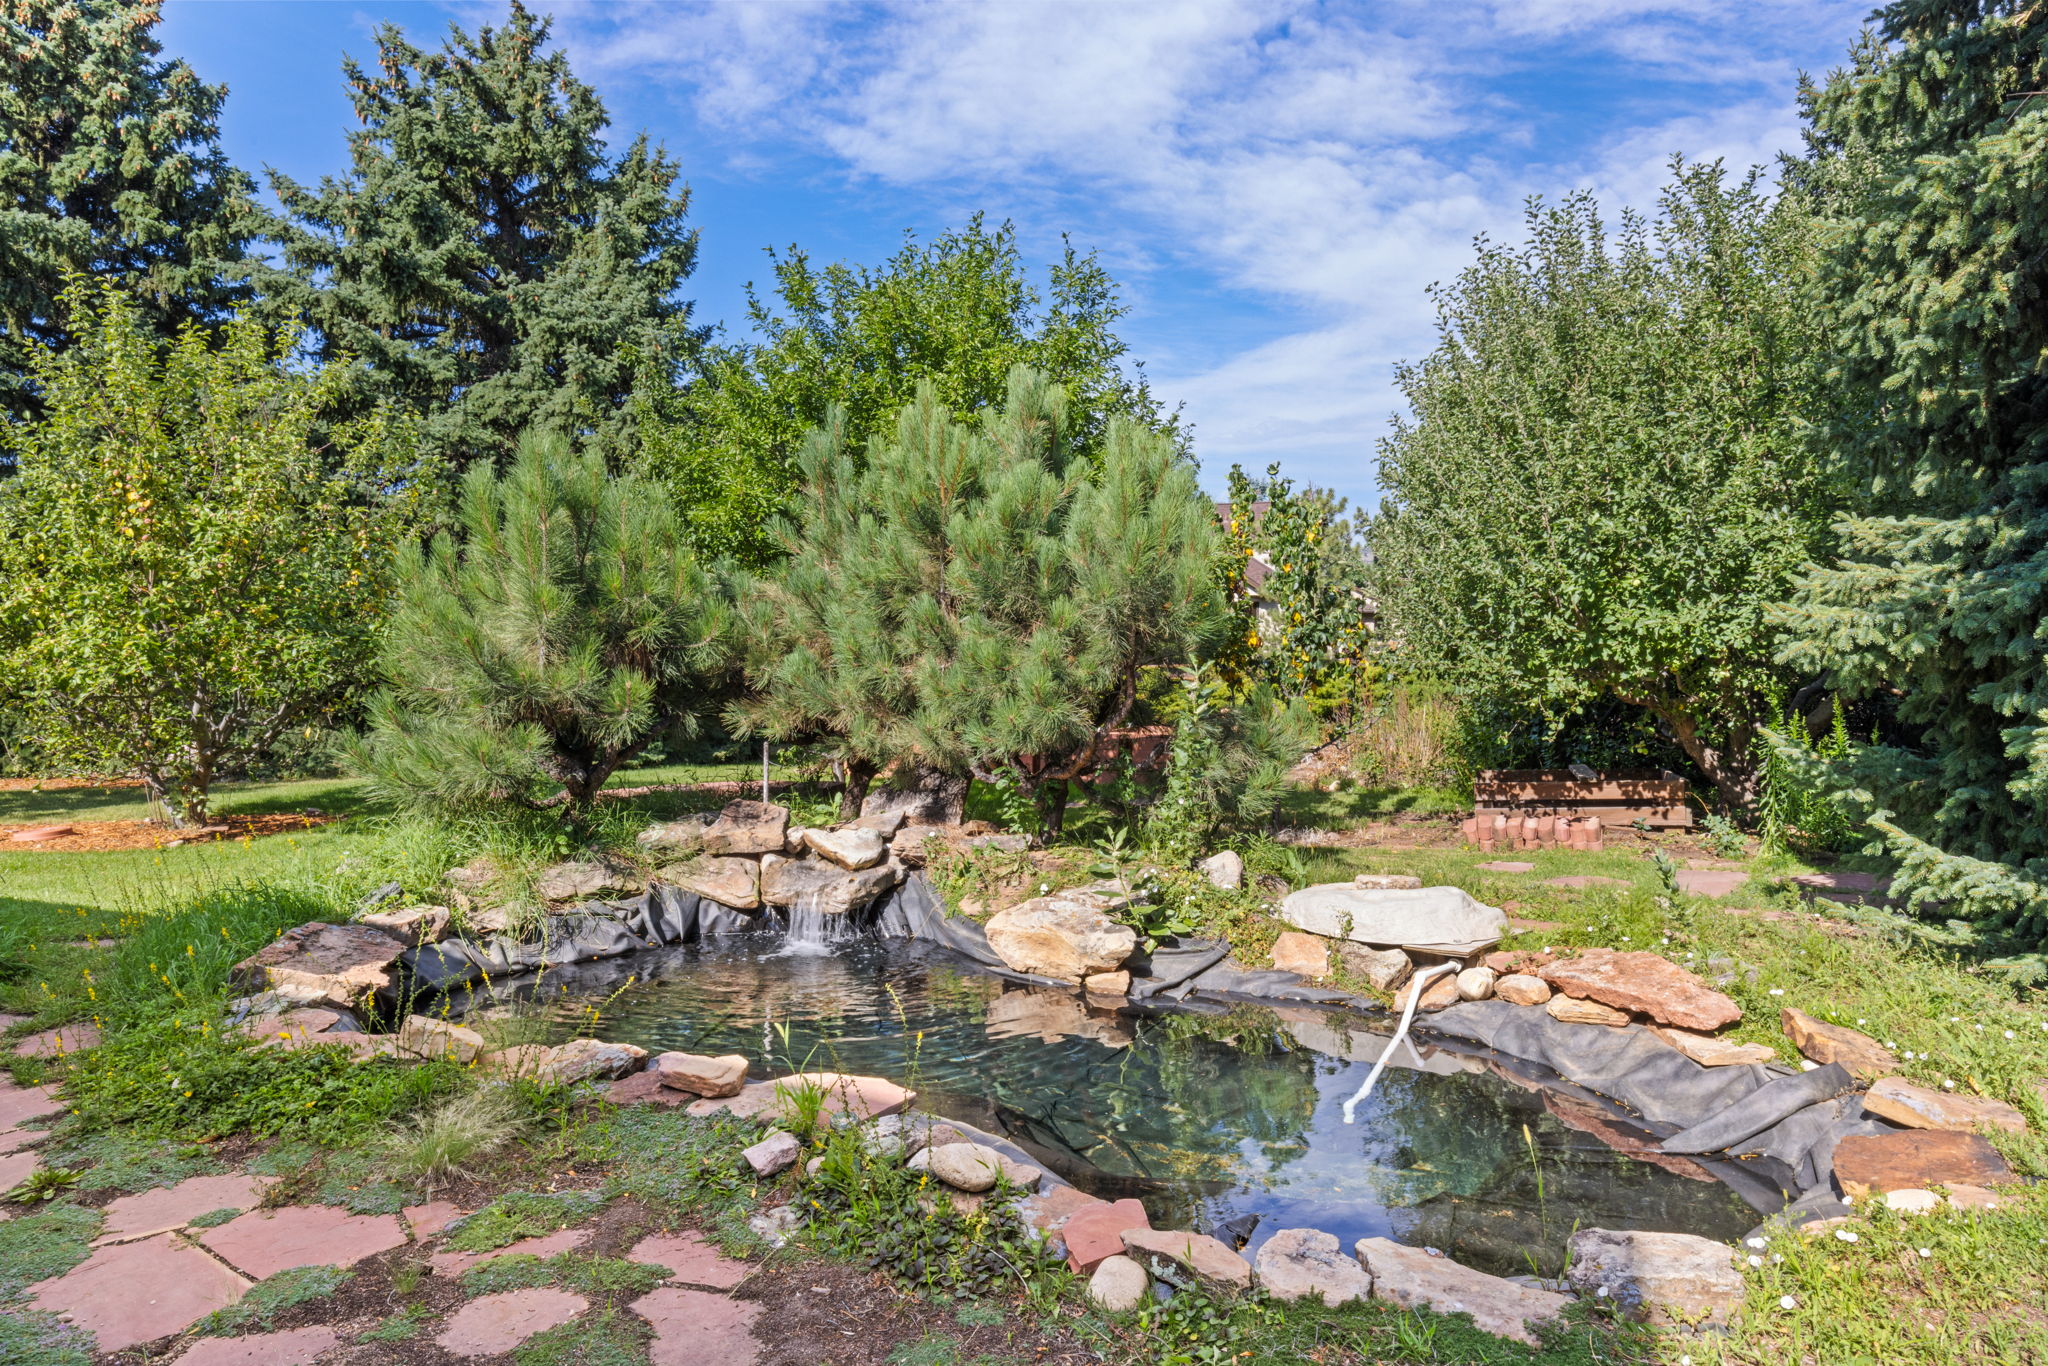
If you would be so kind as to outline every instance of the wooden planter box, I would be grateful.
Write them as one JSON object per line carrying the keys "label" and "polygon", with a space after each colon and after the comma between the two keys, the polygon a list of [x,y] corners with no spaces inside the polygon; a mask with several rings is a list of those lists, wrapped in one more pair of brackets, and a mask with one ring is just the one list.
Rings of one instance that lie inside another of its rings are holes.
{"label": "wooden planter box", "polygon": [[1620,771],[1600,774],[1591,780],[1577,778],[1566,770],[1490,770],[1481,772],[1475,782],[1476,815],[1596,817],[1604,826],[1627,827],[1640,819],[1654,828],[1689,828],[1694,823],[1686,781],[1670,771]]}

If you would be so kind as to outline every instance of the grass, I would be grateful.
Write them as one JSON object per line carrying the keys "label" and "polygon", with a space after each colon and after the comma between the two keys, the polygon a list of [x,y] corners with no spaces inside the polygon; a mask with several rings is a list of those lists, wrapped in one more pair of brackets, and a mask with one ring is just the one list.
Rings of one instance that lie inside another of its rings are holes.
{"label": "grass", "polygon": [[517,1137],[527,1118],[519,1100],[508,1088],[495,1086],[476,1089],[451,1097],[424,1114],[392,1131],[379,1145],[382,1169],[391,1177],[427,1187],[455,1177],[472,1175],[475,1162],[504,1148]]}
{"label": "grass", "polygon": [[591,1297],[610,1301],[641,1296],[665,1279],[663,1270],[623,1259],[573,1252],[545,1259],[524,1254],[494,1258],[473,1266],[460,1277],[463,1289],[472,1296],[527,1288],[559,1286]]}
{"label": "grass", "polygon": [[271,1328],[280,1314],[295,1306],[331,1295],[350,1279],[352,1272],[336,1266],[302,1266],[281,1271],[251,1288],[235,1303],[212,1313],[199,1324],[196,1330],[200,1335],[233,1336],[252,1330],[263,1331]]}
{"label": "grass", "polygon": [[503,1196],[452,1226],[444,1245],[451,1251],[488,1252],[527,1238],[548,1234],[572,1226],[605,1204],[604,1197],[586,1192],[537,1193],[515,1192]]}
{"label": "grass", "polygon": [[0,1310],[0,1361],[15,1366],[91,1366],[93,1355],[93,1339],[82,1330],[69,1325],[52,1313],[33,1311],[12,1312]]}
{"label": "grass", "polygon": [[26,1286],[61,1274],[84,1261],[90,1253],[90,1242],[99,1232],[103,1217],[96,1211],[69,1204],[58,1204],[0,1221],[0,1306],[16,1298]]}
{"label": "grass", "polygon": [[638,1321],[608,1308],[593,1316],[581,1318],[536,1335],[513,1352],[514,1366],[646,1366],[649,1331]]}

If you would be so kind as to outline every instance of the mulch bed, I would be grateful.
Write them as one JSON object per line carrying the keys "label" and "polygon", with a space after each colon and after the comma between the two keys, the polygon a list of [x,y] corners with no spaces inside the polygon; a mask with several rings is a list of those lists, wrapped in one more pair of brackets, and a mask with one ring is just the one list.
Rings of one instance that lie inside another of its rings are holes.
{"label": "mulch bed", "polygon": [[143,788],[142,779],[130,777],[85,777],[24,777],[0,778],[0,791],[46,791],[88,789],[126,790]]}
{"label": "mulch bed", "polygon": [[54,823],[75,828],[72,834],[44,840],[17,843],[9,838],[17,831],[46,828],[53,822],[0,825],[0,851],[93,852],[172,847],[176,844],[211,843],[306,831],[340,820],[340,816],[278,813],[270,814],[221,816],[204,828],[182,830],[148,820],[83,820]]}

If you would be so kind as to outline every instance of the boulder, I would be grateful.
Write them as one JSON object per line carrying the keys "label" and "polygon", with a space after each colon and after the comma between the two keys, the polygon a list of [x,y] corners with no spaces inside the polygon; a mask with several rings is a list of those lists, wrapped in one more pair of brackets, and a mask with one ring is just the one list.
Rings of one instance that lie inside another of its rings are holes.
{"label": "boulder", "polygon": [[391,966],[408,945],[380,929],[361,925],[336,925],[316,922],[296,927],[230,969],[231,981],[246,991],[299,988],[315,994],[310,998],[348,1007],[391,986]]}
{"label": "boulder", "polygon": [[649,825],[635,836],[636,849],[651,857],[672,857],[696,852],[701,846],[704,833],[715,818],[711,813],[694,813],[674,821]]}
{"label": "boulder", "polygon": [[1930,1191],[1919,1189],[1903,1189],[1887,1192],[1884,1197],[1885,1208],[1896,1212],[1918,1214],[1932,1213],[1942,1205],[1941,1197]]}
{"label": "boulder", "polygon": [[1379,873],[1366,873],[1355,876],[1353,886],[1369,890],[1420,890],[1424,886],[1421,878],[1414,875]]}
{"label": "boulder", "polygon": [[1594,1001],[1621,1010],[1643,1014],[1660,1023],[1703,1032],[1720,1029],[1741,1019],[1741,1010],[1732,999],[1708,986],[1700,977],[1653,953],[1589,949],[1543,966],[1538,973],[1554,990],[1575,998]]}
{"label": "boulder", "polygon": [[1136,1310],[1148,1300],[1151,1287],[1150,1278],[1141,1264],[1132,1258],[1118,1254],[1104,1258],[1097,1266],[1089,1281],[1088,1296],[1097,1307],[1105,1312],[1122,1313]]}
{"label": "boulder", "polygon": [[1128,1231],[1150,1229],[1149,1220],[1140,1202],[1130,1197],[1110,1202],[1091,1205],[1070,1213],[1060,1229],[1068,1248],[1067,1258],[1070,1269],[1081,1274],[1092,1273],[1106,1258],[1123,1253],[1122,1237]]}
{"label": "boulder", "polygon": [[1709,1067],[1768,1063],[1777,1059],[1775,1050],[1765,1045],[1744,1044],[1710,1035],[1656,1024],[1648,1026],[1650,1033],[1701,1065]]}
{"label": "boulder", "polygon": [[1281,904],[1280,917],[1295,927],[1327,938],[1348,940],[1380,947],[1399,947],[1456,957],[1478,953],[1498,942],[1507,927],[1502,910],[1479,902],[1459,888],[1369,889],[1346,883],[1312,886],[1290,894]]}
{"label": "boulder", "polygon": [[815,1085],[824,1091],[822,1115],[848,1114],[861,1121],[901,1112],[915,1102],[917,1094],[883,1078],[821,1071],[796,1074],[779,1080],[747,1083],[734,1096],[698,1099],[687,1106],[687,1114],[700,1117],[722,1112],[746,1119],[781,1116],[789,1107],[789,1093],[804,1085]]}
{"label": "boulder", "polygon": [[1233,1291],[1249,1289],[1252,1283],[1253,1268],[1236,1252],[1215,1238],[1186,1231],[1135,1228],[1125,1230],[1121,1236],[1124,1253],[1143,1265],[1152,1260],[1170,1263],[1213,1286]]}
{"label": "boulder", "polygon": [[1089,994],[1110,997],[1128,996],[1132,978],[1128,970],[1121,970],[1092,974],[1084,978],[1082,984],[1084,991]]}
{"label": "boulder", "polygon": [[1272,964],[1275,970],[1292,973],[1305,978],[1321,978],[1329,973],[1329,952],[1327,942],[1319,937],[1299,931],[1290,930],[1282,933],[1276,938],[1271,951]]}
{"label": "boulder", "polygon": [[1012,971],[1079,984],[1087,976],[1118,969],[1137,947],[1137,933],[1105,915],[1106,898],[1078,892],[1034,898],[995,914],[983,926],[991,948]]}
{"label": "boulder", "polygon": [[2003,1158],[1981,1135],[1951,1131],[1907,1130],[1870,1135],[1851,1135],[1841,1138],[1834,1155],[1834,1178],[1845,1197],[1858,1201],[1894,1190],[1923,1189],[1959,1183],[1974,1186],[1996,1185],[2016,1179]]}
{"label": "boulder", "polygon": [[617,1078],[640,1070],[648,1056],[646,1050],[630,1044],[579,1038],[554,1047],[540,1065],[537,1073],[538,1079],[560,1085],[569,1085],[588,1080]]}
{"label": "boulder", "polygon": [[1496,998],[1516,1005],[1539,1006],[1548,1002],[1553,994],[1549,985],[1540,978],[1532,975],[1512,973],[1496,978],[1493,990]]}
{"label": "boulder", "polygon": [[1559,1022],[1619,1027],[1630,1023],[1631,1017],[1628,1012],[1614,1009],[1595,1001],[1577,999],[1564,995],[1554,995],[1545,1005],[1548,1014]]}
{"label": "boulder", "polygon": [[422,905],[390,911],[367,914],[358,917],[357,923],[381,930],[411,947],[438,942],[447,936],[453,916],[447,907]]}
{"label": "boulder", "polygon": [[734,910],[749,911],[758,909],[761,904],[760,885],[762,867],[751,859],[737,857],[707,857],[669,874],[676,885],[686,891]]}
{"label": "boulder", "polygon": [[479,855],[467,863],[448,870],[443,876],[443,880],[452,886],[468,892],[482,892],[503,875],[494,860],[488,855]]}
{"label": "boulder", "polygon": [[742,1150],[742,1156],[759,1177],[772,1176],[795,1165],[801,1155],[801,1145],[795,1136],[784,1131],[776,1130],[771,1132],[759,1142]]}
{"label": "boulder", "polygon": [[1441,1010],[1458,1003],[1460,998],[1455,974],[1440,974],[1423,983],[1419,978],[1410,980],[1395,996],[1393,1004],[1397,1011],[1406,1009],[1409,1000],[1421,984],[1422,993],[1417,1006],[1418,1011],[1429,1012]]}
{"label": "boulder", "polygon": [[1412,961],[1399,949],[1376,949],[1346,941],[1337,945],[1338,956],[1346,971],[1364,980],[1376,990],[1391,992],[1408,979],[1413,969]]}
{"label": "boulder", "polygon": [[1480,1329],[1534,1346],[1539,1341],[1528,1325],[1557,1317],[1571,1301],[1564,1295],[1521,1285],[1471,1269],[1423,1249],[1400,1245],[1384,1238],[1366,1238],[1355,1244],[1356,1255],[1372,1280],[1372,1299],[1410,1308],[1426,1305],[1441,1313],[1469,1313]]}
{"label": "boulder", "polygon": [[1571,1235],[1567,1279],[1583,1298],[1604,1298],[1629,1319],[1668,1330],[1717,1331],[1727,1328],[1731,1312],[1742,1302],[1746,1284],[1736,1268],[1736,1255],[1728,1245],[1703,1237],[1679,1233],[1583,1229]]}
{"label": "boulder", "polygon": [[999,1180],[1016,1189],[1034,1190],[1044,1178],[1039,1168],[1014,1161],[995,1149],[974,1142],[954,1142],[928,1146],[922,1152],[931,1175],[955,1189],[972,1193],[986,1192],[996,1187]]}
{"label": "boulder", "polygon": [[2013,1106],[1992,1098],[1970,1097],[1920,1086],[1893,1075],[1874,1082],[1864,1098],[1864,1111],[1907,1128],[1971,1132],[1992,1129],[2015,1133],[2026,1133],[2028,1126],[2025,1115]]}
{"label": "boulder", "polygon": [[1242,857],[1233,850],[1224,850],[1198,863],[1197,868],[1212,885],[1220,889],[1231,891],[1241,890],[1244,884],[1245,869]]}
{"label": "boulder", "polygon": [[737,800],[726,805],[701,836],[701,849],[712,855],[755,855],[782,851],[785,846],[790,813],[786,807],[749,800]]}
{"label": "boulder", "polygon": [[847,870],[861,870],[881,863],[888,853],[888,846],[882,835],[873,830],[855,826],[834,830],[809,829],[804,832],[804,843],[812,852]]}
{"label": "boulder", "polygon": [[1478,966],[1465,969],[1457,973],[1454,978],[1459,998],[1464,1001],[1478,1001],[1487,999],[1495,994],[1497,975],[1492,969],[1484,966]]}
{"label": "boulder", "polygon": [[1888,1050],[1867,1035],[1845,1027],[1826,1023],[1794,1008],[1781,1009],[1781,1028],[1803,1057],[1820,1064],[1839,1063],[1860,1081],[1870,1082],[1896,1072],[1899,1060]]}
{"label": "boulder", "polygon": [[891,841],[905,824],[905,814],[900,808],[859,815],[852,823],[851,827],[875,832],[885,841]]}
{"label": "boulder", "polygon": [[772,906],[798,908],[828,914],[848,914],[861,909],[892,889],[901,878],[901,868],[892,861],[852,872],[820,859],[787,859],[769,866],[764,860],[760,886],[761,900]]}
{"label": "boulder", "polygon": [[1345,1256],[1336,1236],[1314,1229],[1288,1229],[1277,1232],[1262,1246],[1256,1258],[1255,1269],[1260,1286],[1272,1297],[1287,1301],[1319,1297],[1329,1307],[1370,1297],[1371,1278],[1356,1259]]}
{"label": "boulder", "polygon": [[397,1032],[397,1047],[401,1053],[425,1059],[444,1059],[466,1064],[474,1061],[484,1052],[485,1042],[478,1032],[445,1020],[416,1014],[408,1016]]}
{"label": "boulder", "polygon": [[654,1068],[662,1086],[703,1097],[719,1098],[737,1095],[745,1084],[749,1063],[745,1057],[738,1055],[708,1056],[670,1050],[655,1057]]}
{"label": "boulder", "polygon": [[535,881],[535,892],[546,902],[566,902],[592,898],[606,891],[636,892],[644,888],[644,877],[628,864],[605,859],[564,862],[544,870]]}
{"label": "boulder", "polygon": [[968,776],[942,773],[934,770],[904,770],[870,788],[862,803],[860,814],[863,818],[897,815],[910,825],[959,825],[963,819],[969,780]]}

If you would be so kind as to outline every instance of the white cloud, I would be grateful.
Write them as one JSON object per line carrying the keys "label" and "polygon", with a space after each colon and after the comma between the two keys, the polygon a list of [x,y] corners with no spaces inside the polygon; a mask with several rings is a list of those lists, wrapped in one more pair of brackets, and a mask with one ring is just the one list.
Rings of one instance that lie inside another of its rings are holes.
{"label": "white cloud", "polygon": [[[1792,69],[1845,48],[1861,7],[1831,0],[1776,5],[1717,0],[1503,0],[1487,5],[1418,0],[1338,11],[1297,0],[1202,0],[1171,5],[1103,3],[822,7],[809,4],[583,7],[563,16],[580,64],[668,83],[745,158],[779,144],[835,158],[850,178],[953,201],[987,196],[1014,208],[1028,234],[1071,226],[1078,238],[1257,297],[1293,322],[1290,334],[1241,349],[1156,347],[1151,375],[1163,396],[1185,398],[1209,472],[1279,457],[1305,475],[1360,496],[1370,483],[1370,454],[1395,406],[1392,363],[1427,351],[1433,331],[1425,286],[1450,277],[1468,258],[1474,233],[1515,234],[1526,194],[1592,187],[1609,203],[1648,204],[1673,150],[1745,166],[1796,145]],[[1594,61],[1659,85],[1611,129],[1531,92]],[[1177,372],[1172,357],[1197,350],[1226,359]]]}

